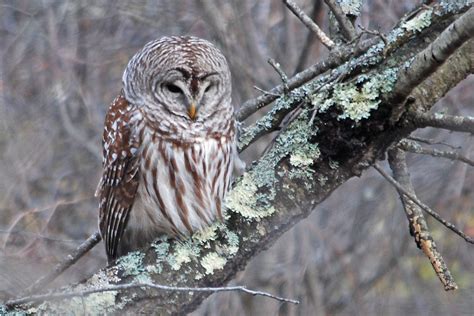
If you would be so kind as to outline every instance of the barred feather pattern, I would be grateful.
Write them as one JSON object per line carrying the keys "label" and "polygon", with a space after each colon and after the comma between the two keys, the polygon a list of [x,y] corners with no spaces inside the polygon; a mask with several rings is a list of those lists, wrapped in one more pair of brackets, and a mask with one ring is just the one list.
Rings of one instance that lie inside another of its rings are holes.
{"label": "barred feather pattern", "polygon": [[[234,166],[239,162],[236,145],[235,124],[231,102],[230,73],[224,56],[210,42],[192,37],[167,37],[149,43],[131,59],[123,76],[124,89],[111,105],[106,116],[103,140],[104,171],[96,193],[100,200],[99,226],[105,245],[109,262],[128,252],[145,246],[158,236],[165,234],[173,237],[182,238],[202,229],[218,219],[223,220],[223,201],[231,183]],[[199,104],[197,118],[190,118],[186,111],[186,102]],[[170,83],[177,85],[181,92],[165,91]]]}

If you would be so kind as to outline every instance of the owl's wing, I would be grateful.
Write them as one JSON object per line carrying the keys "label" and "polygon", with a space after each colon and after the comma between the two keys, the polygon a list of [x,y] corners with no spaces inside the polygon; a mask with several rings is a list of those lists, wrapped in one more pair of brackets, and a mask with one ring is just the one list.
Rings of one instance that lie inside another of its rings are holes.
{"label": "owl's wing", "polygon": [[105,244],[106,251],[109,261],[115,259],[117,255],[117,248],[119,244],[127,223],[129,214],[132,207],[137,190],[139,181],[139,160],[137,156],[138,146],[138,136],[132,120],[133,114],[137,110],[134,106],[130,105],[122,95],[119,95],[110,106],[106,116],[105,125],[103,136],[103,174],[95,194],[100,198],[99,209],[99,226],[102,237]]}

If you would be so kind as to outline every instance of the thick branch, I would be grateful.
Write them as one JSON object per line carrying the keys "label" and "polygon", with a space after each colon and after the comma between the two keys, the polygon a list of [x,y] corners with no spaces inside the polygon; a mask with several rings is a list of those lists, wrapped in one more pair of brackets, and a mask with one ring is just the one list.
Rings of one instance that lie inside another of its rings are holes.
{"label": "thick branch", "polygon": [[406,99],[413,89],[428,77],[442,65],[453,53],[457,49],[470,39],[474,33],[474,8],[472,7],[445,30],[440,35],[436,40],[414,58],[409,67],[404,68],[398,78],[397,83],[392,94],[392,100],[400,102]]}
{"label": "thick branch", "polygon": [[456,116],[438,113],[432,114],[420,112],[415,112],[409,114],[408,118],[415,126],[424,128],[425,127],[432,127],[446,129],[451,131],[464,132],[474,134],[474,117],[464,116]]}

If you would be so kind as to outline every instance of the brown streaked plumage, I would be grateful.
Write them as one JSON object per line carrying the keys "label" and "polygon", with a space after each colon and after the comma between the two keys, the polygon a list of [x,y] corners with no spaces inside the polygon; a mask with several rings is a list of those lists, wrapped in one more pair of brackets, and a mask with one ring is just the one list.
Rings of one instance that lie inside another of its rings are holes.
{"label": "brown streaked plumage", "polygon": [[107,255],[110,261],[127,252],[144,246],[160,235],[165,234],[175,237],[187,236],[207,226],[218,218],[222,219],[223,200],[230,184],[234,163],[238,160],[235,139],[235,124],[231,102],[230,73],[225,58],[220,51],[207,41],[193,37],[166,37],[149,43],[131,59],[123,75],[123,91],[110,106],[106,117],[103,138],[104,171],[96,193],[100,200],[99,226],[105,245]]}

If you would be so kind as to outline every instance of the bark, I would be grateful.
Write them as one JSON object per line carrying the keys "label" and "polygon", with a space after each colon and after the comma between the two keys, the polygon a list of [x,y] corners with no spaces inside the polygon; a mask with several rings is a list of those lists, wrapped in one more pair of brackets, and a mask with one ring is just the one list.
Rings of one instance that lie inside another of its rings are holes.
{"label": "bark", "polygon": [[[218,223],[189,240],[181,243],[162,238],[145,251],[132,253],[122,258],[115,264],[98,272],[82,283],[63,288],[63,293],[120,283],[149,282],[174,286],[200,287],[221,286],[231,280],[256,254],[270,246],[277,238],[303,218],[307,217],[314,208],[342,184],[352,177],[359,175],[377,161],[384,158],[388,148],[411,133],[416,127],[409,113],[429,110],[433,104],[474,70],[474,41],[468,38],[474,34],[474,10],[470,5],[450,4],[422,10],[397,26],[389,36],[386,45],[381,41],[366,53],[350,60],[333,69],[332,74],[325,74],[296,88],[276,101],[274,109],[300,108],[299,116],[280,132],[272,148],[247,171],[235,184],[228,200],[228,217],[225,223]],[[32,313],[66,313],[72,310],[100,313],[125,313],[180,314],[194,310],[209,293],[184,293],[139,289],[131,289],[123,292],[109,292],[55,301],[14,306],[11,310]],[[441,56],[445,61],[431,62],[427,49],[430,43],[447,47]],[[420,62],[420,58],[428,58],[427,63]]]}

